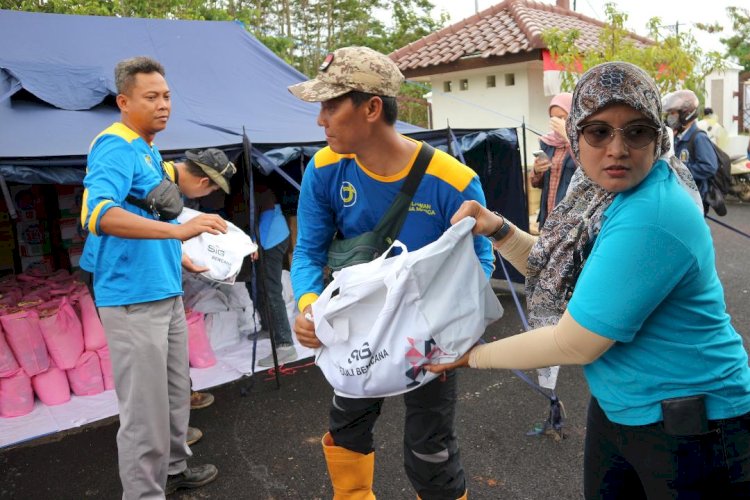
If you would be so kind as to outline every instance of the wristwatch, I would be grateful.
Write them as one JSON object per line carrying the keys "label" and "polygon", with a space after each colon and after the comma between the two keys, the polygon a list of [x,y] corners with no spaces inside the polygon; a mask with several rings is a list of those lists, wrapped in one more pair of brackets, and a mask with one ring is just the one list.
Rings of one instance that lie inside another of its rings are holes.
{"label": "wristwatch", "polygon": [[492,212],[503,220],[502,224],[498,230],[492,234],[488,235],[489,239],[495,242],[502,240],[509,232],[512,226],[508,223],[507,219],[497,212]]}

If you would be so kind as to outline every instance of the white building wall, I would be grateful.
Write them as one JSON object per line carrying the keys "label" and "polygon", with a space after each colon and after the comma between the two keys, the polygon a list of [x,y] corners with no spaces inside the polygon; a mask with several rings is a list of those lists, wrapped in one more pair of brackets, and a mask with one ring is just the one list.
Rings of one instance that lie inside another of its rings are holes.
{"label": "white building wall", "polygon": [[739,99],[735,94],[739,87],[739,73],[742,67],[730,62],[726,62],[727,66],[724,71],[710,73],[705,80],[706,99],[704,105],[712,107],[720,122],[728,134],[728,144],[726,148],[727,153],[731,156],[743,154],[747,147],[747,136],[738,135],[738,121],[733,118],[739,114]]}
{"label": "white building wall", "polygon": [[[527,158],[529,163],[533,162],[532,152],[538,149],[538,135],[530,130],[546,133],[549,127],[548,106],[550,98],[544,95],[542,62],[538,61],[435,75],[431,76],[429,80],[432,86],[432,127],[437,129],[444,128],[449,125],[453,128],[509,128],[518,127],[519,141],[522,141],[521,122],[526,121]],[[495,87],[487,87],[487,76],[495,76]],[[451,92],[445,92],[445,82],[450,82]],[[462,80],[466,80],[468,88],[462,90]]]}

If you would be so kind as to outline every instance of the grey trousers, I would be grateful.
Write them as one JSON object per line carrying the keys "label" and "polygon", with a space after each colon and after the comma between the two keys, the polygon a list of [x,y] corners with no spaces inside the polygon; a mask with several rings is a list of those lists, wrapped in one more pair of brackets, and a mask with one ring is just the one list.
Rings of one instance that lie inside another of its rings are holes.
{"label": "grey trousers", "polygon": [[123,499],[163,499],[167,475],[180,473],[187,467],[186,460],[192,454],[186,443],[190,406],[190,385],[187,346],[187,328],[182,299],[178,296],[157,301],[116,307],[100,307],[99,312],[106,335],[113,367],[114,382],[119,404],[120,426],[117,437],[119,472],[123,490]]}

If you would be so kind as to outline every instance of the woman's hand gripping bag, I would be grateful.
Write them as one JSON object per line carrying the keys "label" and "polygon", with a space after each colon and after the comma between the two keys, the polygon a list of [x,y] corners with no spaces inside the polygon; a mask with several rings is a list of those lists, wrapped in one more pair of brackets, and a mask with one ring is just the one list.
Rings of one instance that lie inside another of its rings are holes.
{"label": "woman's hand gripping bag", "polygon": [[[227,222],[227,232],[215,235],[208,232],[203,233],[182,243],[183,252],[188,255],[195,265],[208,268],[209,270],[200,274],[212,280],[232,284],[233,284],[240,270],[244,258],[257,250],[257,246],[246,233],[230,222]],[[185,207],[177,219],[181,224],[203,213]]]}
{"label": "woman's hand gripping bag", "polygon": [[374,261],[349,267],[340,271],[312,306],[317,336],[324,345],[316,351],[316,362],[338,395],[355,398],[390,396],[410,391],[438,377],[423,367],[434,362],[453,362],[469,350],[483,334],[487,326],[502,316],[502,308],[494,293],[474,251],[472,229],[475,220],[468,218],[448,229],[440,239],[411,253],[398,241],[393,246],[403,249],[399,255],[389,258],[390,250]]}

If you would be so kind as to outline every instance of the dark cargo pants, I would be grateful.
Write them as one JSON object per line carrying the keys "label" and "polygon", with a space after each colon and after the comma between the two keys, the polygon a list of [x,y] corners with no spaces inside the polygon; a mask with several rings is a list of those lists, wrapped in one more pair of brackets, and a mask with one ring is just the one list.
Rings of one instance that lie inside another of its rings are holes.
{"label": "dark cargo pants", "polygon": [[[457,379],[455,371],[450,371],[445,378],[440,377],[427,384],[403,395],[406,408],[404,431],[404,463],[406,473],[421,500],[455,500],[464,494],[466,486],[454,424],[457,393]],[[334,395],[329,416],[330,433],[336,446],[365,454],[373,451],[373,428],[380,414],[384,398],[371,398],[355,399]]]}

